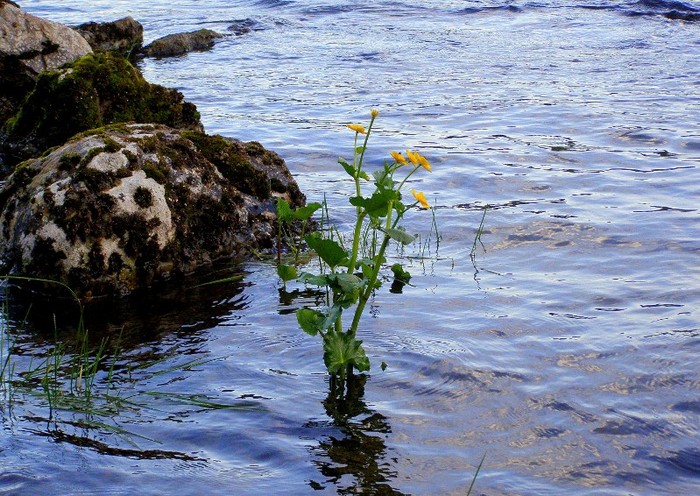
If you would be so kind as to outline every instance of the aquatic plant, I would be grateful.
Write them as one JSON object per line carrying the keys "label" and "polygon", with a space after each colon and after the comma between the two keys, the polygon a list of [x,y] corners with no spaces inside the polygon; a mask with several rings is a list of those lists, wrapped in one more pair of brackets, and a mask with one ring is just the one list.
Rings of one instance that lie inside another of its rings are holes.
{"label": "aquatic plant", "polygon": [[[319,335],[322,339],[325,364],[330,375],[342,382],[355,370],[362,372],[370,370],[370,362],[357,335],[362,315],[373,292],[381,287],[380,272],[386,264],[386,251],[391,242],[403,245],[412,243],[414,239],[399,223],[411,209],[429,209],[430,205],[423,192],[410,189],[414,202],[404,204],[402,191],[408,179],[420,170],[432,171],[428,158],[413,150],[406,150],[405,155],[394,150],[390,154],[391,160],[386,160],[382,168],[369,175],[364,167],[366,147],[379,111],[372,110],[369,125],[351,124],[346,126],[355,133],[352,162],[339,158],[339,164],[352,179],[354,194],[348,201],[355,207],[355,221],[349,243],[345,243],[337,228],[327,222],[317,231],[304,235],[302,226],[301,238],[318,257],[320,264],[319,273],[299,272],[299,249],[293,248],[295,256],[293,265],[278,263],[278,274],[285,284],[292,279],[325,289],[326,301],[320,308],[301,308],[296,311],[297,322],[303,331],[313,336]],[[323,204],[312,203],[303,208],[292,209],[283,199],[276,204],[281,233],[285,226],[297,221],[305,223]],[[395,281],[405,284],[410,280],[410,274],[398,262],[391,266]],[[349,327],[344,328],[343,317],[346,311],[353,312]],[[323,220],[328,221],[327,203]],[[370,193],[364,192],[368,185]]]}

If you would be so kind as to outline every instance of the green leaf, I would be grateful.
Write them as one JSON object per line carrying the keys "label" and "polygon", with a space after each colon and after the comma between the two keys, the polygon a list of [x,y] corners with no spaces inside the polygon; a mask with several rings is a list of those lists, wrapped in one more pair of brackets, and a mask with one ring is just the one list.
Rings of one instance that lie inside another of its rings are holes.
{"label": "green leaf", "polygon": [[316,233],[306,236],[305,239],[310,248],[314,250],[323,261],[332,269],[339,265],[346,263],[349,258],[346,252],[336,241],[322,238]]}
{"label": "green leaf", "polygon": [[357,174],[357,169],[342,158],[338,158],[338,162],[351,177],[355,178]]}
{"label": "green leaf", "polygon": [[395,279],[406,284],[410,282],[411,276],[409,272],[405,270],[398,262],[392,265],[391,269],[394,275]]}
{"label": "green leaf", "polygon": [[328,329],[333,327],[338,319],[342,314],[342,307],[337,304],[332,306],[329,310],[327,316],[326,314],[322,325],[324,329]]}
{"label": "green leaf", "polygon": [[375,218],[380,217],[385,217],[387,214],[390,201],[396,200],[398,197],[396,192],[392,190],[376,190],[370,198],[360,197],[351,197],[349,201],[354,206],[362,207],[370,216]]}
{"label": "green leaf", "polygon": [[277,273],[280,278],[285,282],[291,281],[297,277],[297,271],[296,267],[283,264],[277,265]]}
{"label": "green leaf", "polygon": [[276,210],[277,216],[280,221],[288,221],[292,219],[293,211],[290,206],[288,202],[282,198],[278,198],[276,204]]}
{"label": "green leaf", "polygon": [[358,175],[358,169],[341,158],[342,159],[338,159],[338,162],[350,176],[354,178],[359,177],[369,181],[370,178],[365,171],[360,171]]}
{"label": "green leaf", "polygon": [[374,178],[376,186],[381,189],[389,190],[393,190],[396,183],[393,179],[391,173],[385,163],[385,168],[382,170],[378,170],[373,173]]}
{"label": "green leaf", "polygon": [[347,293],[350,293],[362,287],[365,283],[360,278],[353,274],[345,273],[338,273],[336,276],[336,280],[341,290]]}
{"label": "green leaf", "polygon": [[301,308],[296,311],[297,320],[303,331],[310,335],[315,336],[319,331],[323,329],[323,324],[326,316],[320,312],[306,308]]}
{"label": "green leaf", "polygon": [[329,280],[327,275],[317,275],[306,272],[302,272],[298,277],[300,281],[306,284],[309,284],[317,286],[325,286],[329,284]]}
{"label": "green leaf", "polygon": [[404,229],[398,228],[386,228],[382,230],[391,238],[395,240],[404,245],[409,244],[414,241],[415,238],[416,237],[406,232]]}
{"label": "green leaf", "polygon": [[328,332],[324,337],[324,361],[330,374],[337,375],[340,371],[349,366],[354,366],[359,372],[364,372],[370,370],[370,362],[362,346],[362,341],[358,340],[346,333]]}
{"label": "green leaf", "polygon": [[293,211],[291,215],[296,219],[303,221],[307,220],[319,209],[323,206],[318,202],[314,202],[307,205],[303,207],[300,207]]}

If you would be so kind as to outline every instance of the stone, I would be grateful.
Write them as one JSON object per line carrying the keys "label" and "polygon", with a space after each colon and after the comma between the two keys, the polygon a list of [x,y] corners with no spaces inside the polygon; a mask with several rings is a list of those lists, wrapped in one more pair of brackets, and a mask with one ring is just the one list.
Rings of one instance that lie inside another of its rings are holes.
{"label": "stone", "polygon": [[6,121],[4,128],[5,135],[0,137],[0,150],[6,153],[6,167],[28,158],[37,156],[48,148],[62,144],[76,133],[114,123],[131,121],[164,124],[174,128],[203,129],[195,104],[184,101],[183,95],[176,90],[148,83],[137,69],[125,58],[113,52],[88,54],[58,70],[44,72],[39,77],[33,90],[15,115]]}
{"label": "stone", "polygon": [[180,55],[193,51],[200,51],[209,49],[214,46],[214,40],[223,37],[223,35],[208,29],[203,29],[193,32],[168,35],[154,41],[143,49],[143,55],[151,57],[166,57]]}
{"label": "stone", "polygon": [[193,272],[218,260],[240,258],[250,254],[272,249],[276,236],[275,198],[283,197],[293,206],[303,206],[305,199],[282,159],[255,142],[245,143],[196,131],[178,130],[160,125],[138,124],[117,124],[78,136],[44,156],[21,163],[0,191],[0,257],[2,273],[61,281],[86,300],[100,296],[125,295]]}
{"label": "stone", "polygon": [[82,56],[92,52],[90,45],[81,35],[66,26],[25,13],[15,3],[2,1],[0,5],[0,125],[15,113],[18,106],[32,88],[39,74],[44,71],[56,69]]}
{"label": "stone", "polygon": [[98,23],[96,22],[88,22],[72,28],[80,33],[90,45],[94,51],[115,51],[129,58],[135,55],[141,50],[143,43],[143,26],[138,22],[129,16],[115,21]]}

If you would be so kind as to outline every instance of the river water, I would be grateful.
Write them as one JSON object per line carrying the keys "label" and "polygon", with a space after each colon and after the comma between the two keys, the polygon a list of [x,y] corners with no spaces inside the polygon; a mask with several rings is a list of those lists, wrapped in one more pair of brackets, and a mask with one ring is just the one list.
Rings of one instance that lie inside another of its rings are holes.
{"label": "river water", "polygon": [[[423,243],[392,255],[407,264],[414,278],[401,295],[379,290],[359,332],[374,366],[353,401],[342,407],[331,401],[318,340],[299,332],[292,310],[315,302],[316,294],[303,288],[283,292],[271,263],[255,260],[235,269],[242,279],[227,285],[172,292],[157,301],[126,302],[92,321],[96,331],[124,335],[111,386],[124,401],[88,415],[68,410],[50,414],[44,395],[16,387],[2,407],[0,494],[465,494],[483,457],[473,495],[616,495],[697,494],[700,490],[700,210],[700,2],[579,0],[526,2],[450,0],[361,0],[65,1],[20,1],[25,10],[67,24],[132,16],[144,24],[147,43],[166,34],[208,28],[228,34],[209,51],[140,63],[148,81],[178,88],[199,107],[207,132],[261,142],[282,155],[310,200],[326,198],[340,228],[350,223],[349,186],[335,159],[351,155],[352,134],[344,124],[368,121],[370,107],[380,111],[369,152],[369,168],[378,166],[393,149],[417,148],[431,160],[434,173],[417,175],[412,184],[432,202],[440,237],[437,244],[429,212],[410,215],[406,225]],[[17,371],[50,349],[52,326],[7,319],[5,340],[14,340]],[[485,206],[484,231],[470,256]],[[249,26],[250,31],[237,37],[230,27]]]}

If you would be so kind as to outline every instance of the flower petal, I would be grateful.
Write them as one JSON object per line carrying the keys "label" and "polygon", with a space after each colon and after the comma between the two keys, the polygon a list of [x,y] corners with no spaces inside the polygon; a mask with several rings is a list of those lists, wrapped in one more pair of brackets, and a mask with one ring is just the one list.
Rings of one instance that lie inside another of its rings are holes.
{"label": "flower petal", "polygon": [[395,151],[391,151],[390,154],[394,160],[398,163],[402,165],[406,165],[407,163],[406,158],[399,152]]}
{"label": "flower petal", "polygon": [[348,124],[346,127],[360,134],[366,134],[366,130],[365,130],[364,126],[363,126],[359,124]]}
{"label": "flower petal", "polygon": [[415,189],[411,189],[410,191],[414,198],[420,203],[422,207],[427,209],[431,207],[426,198],[423,192],[416,191]]}

